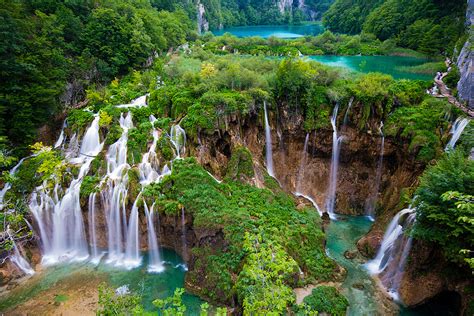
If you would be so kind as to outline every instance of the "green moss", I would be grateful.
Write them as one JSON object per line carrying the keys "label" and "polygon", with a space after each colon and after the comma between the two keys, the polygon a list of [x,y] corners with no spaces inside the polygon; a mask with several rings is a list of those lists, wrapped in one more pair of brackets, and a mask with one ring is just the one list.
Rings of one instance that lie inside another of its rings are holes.
{"label": "green moss", "polygon": [[304,298],[303,303],[304,306],[301,308],[303,311],[305,306],[309,307],[311,311],[316,311],[319,313],[326,313],[335,316],[342,316],[346,315],[346,311],[349,304],[347,300],[344,296],[340,294],[336,288],[329,286],[320,286],[312,290],[312,294]]}
{"label": "green moss", "polygon": [[99,192],[100,188],[98,186],[101,180],[99,177],[95,176],[85,176],[82,182],[80,190],[80,196],[84,198],[88,198],[91,194]]}
{"label": "green moss", "polygon": [[87,125],[91,123],[94,117],[92,112],[76,109],[76,110],[72,110],[69,114],[67,118],[68,127],[75,131],[81,130],[85,128],[86,128]]}
{"label": "green moss", "polygon": [[113,124],[109,127],[107,135],[105,142],[106,145],[110,145],[116,142],[121,136],[123,132],[123,130],[118,123],[114,123],[116,124]]}
{"label": "green moss", "polygon": [[141,162],[142,154],[146,152],[148,142],[151,138],[151,133],[152,127],[151,123],[147,121],[148,122],[141,123],[137,128],[133,128],[129,129],[128,134],[128,140],[127,144],[128,152],[128,161],[136,163]]}
{"label": "green moss", "polygon": [[134,201],[140,192],[141,190],[140,179],[139,170],[136,168],[132,168],[128,170],[128,196],[130,201]]}
{"label": "green moss", "polygon": [[168,161],[172,160],[172,159],[174,155],[171,142],[170,142],[168,136],[167,138],[164,132],[159,139],[157,143],[157,150],[161,153],[161,157],[165,160]]}
{"label": "green moss", "polygon": [[248,148],[244,147],[238,147],[233,150],[231,158],[228,164],[226,174],[226,178],[235,181],[240,181],[245,182],[251,179],[254,175],[253,163],[252,156]]}

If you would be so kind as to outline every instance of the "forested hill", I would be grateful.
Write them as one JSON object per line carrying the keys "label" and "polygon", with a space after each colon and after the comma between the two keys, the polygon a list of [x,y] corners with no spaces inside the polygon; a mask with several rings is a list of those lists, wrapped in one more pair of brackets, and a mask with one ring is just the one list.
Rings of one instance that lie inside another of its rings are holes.
{"label": "forested hill", "polygon": [[38,0],[0,0],[0,165],[2,158],[2,147],[12,143],[20,147],[31,142],[36,136],[36,128],[51,119],[61,106],[75,103],[84,99],[86,87],[107,82],[145,63],[154,52],[166,51],[170,47],[175,47],[196,37],[195,23],[188,18],[188,14],[181,10],[171,12],[158,10],[152,7],[148,0],[80,0],[76,1]]}
{"label": "forested hill", "polygon": [[323,17],[323,22],[328,29],[336,33],[355,34],[362,32],[371,33],[381,40],[393,39],[397,45],[434,55],[440,53],[452,54],[456,42],[465,31],[466,0],[460,0],[336,0]]}
{"label": "forested hill", "polygon": [[209,29],[211,30],[229,26],[244,25],[285,24],[294,24],[309,20],[319,20],[323,14],[335,0],[196,0],[192,1],[188,0],[151,0],[152,4],[157,8],[171,11],[177,8],[184,8],[193,17],[197,15],[196,9],[200,4],[204,10],[203,17],[209,24]]}

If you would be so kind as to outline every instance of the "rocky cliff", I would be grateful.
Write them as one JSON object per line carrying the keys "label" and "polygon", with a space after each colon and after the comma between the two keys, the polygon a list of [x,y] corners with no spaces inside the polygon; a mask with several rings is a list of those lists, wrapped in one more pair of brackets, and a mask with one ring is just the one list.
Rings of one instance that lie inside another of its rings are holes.
{"label": "rocky cliff", "polygon": [[474,24],[474,0],[468,0],[468,7],[466,16],[467,20],[466,24],[469,30],[469,36],[460,53],[457,62],[457,66],[460,72],[460,80],[458,83],[458,91],[460,99],[467,102],[469,108],[474,108],[474,66],[473,62],[474,58],[474,52],[472,48],[474,41],[474,33],[472,28]]}

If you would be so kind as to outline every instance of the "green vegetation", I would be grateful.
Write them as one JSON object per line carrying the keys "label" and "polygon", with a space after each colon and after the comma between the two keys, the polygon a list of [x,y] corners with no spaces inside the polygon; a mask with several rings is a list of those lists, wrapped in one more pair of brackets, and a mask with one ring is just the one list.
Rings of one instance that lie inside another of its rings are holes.
{"label": "green vegetation", "polygon": [[[123,0],[105,1],[59,1],[40,0],[34,1],[17,0],[0,2],[1,34],[0,47],[1,73],[0,92],[2,96],[0,104],[0,136],[19,153],[24,154],[27,146],[36,138],[36,128],[51,121],[52,115],[59,112],[64,105],[68,106],[82,101],[86,93],[85,89],[94,85],[99,85],[112,79],[116,76],[126,74],[131,67],[141,67],[154,52],[162,52],[171,47],[176,47],[194,36],[194,25],[184,12],[179,10],[172,13],[154,9],[148,1],[129,1]],[[70,84],[66,94],[66,83]]]}
{"label": "green vegetation", "polygon": [[459,149],[446,154],[438,160],[437,164],[428,168],[422,176],[420,185],[416,192],[417,222],[413,233],[415,237],[432,242],[440,246],[447,259],[461,266],[472,264],[472,253],[474,249],[474,224],[473,220],[474,212],[474,161],[468,159]]}
{"label": "green vegetation", "polygon": [[253,167],[253,163],[252,156],[250,152],[247,148],[243,147],[238,147],[233,150],[232,154],[231,159],[228,164],[226,174],[226,179],[245,182],[253,178],[255,173]]}
{"label": "green vegetation", "polygon": [[337,289],[333,287],[329,286],[319,286],[314,289],[310,295],[304,298],[302,305],[298,306],[298,311],[297,315],[307,315],[307,311],[316,311],[320,313],[326,313],[330,315],[337,316],[342,316],[346,315],[346,311],[349,305],[349,303],[345,297],[339,293]]}
{"label": "green vegetation", "polygon": [[[231,181],[219,184],[193,159],[185,159],[174,162],[172,174],[159,183],[146,187],[144,196],[156,203],[157,209],[161,212],[169,214],[181,212],[181,206],[194,217],[194,228],[219,231],[223,233],[225,247],[217,247],[222,242],[217,242],[212,247],[204,246],[193,248],[193,253],[196,259],[192,268],[187,275],[193,284],[200,284],[200,294],[214,301],[230,304],[232,296],[237,295],[244,307],[244,311],[252,312],[259,308],[266,309],[276,305],[280,311],[293,303],[294,298],[291,289],[298,283],[304,284],[320,280],[328,280],[332,276],[334,264],[325,254],[323,246],[324,235],[320,228],[321,223],[317,212],[313,209],[296,210],[295,202],[284,193],[274,193],[266,189],[259,189],[249,185]],[[257,264],[258,260],[271,260],[272,256],[275,261],[264,266]],[[305,274],[296,284],[298,272],[298,265]],[[278,300],[269,293],[278,293]]]}
{"label": "green vegetation", "polygon": [[463,36],[465,31],[464,26],[466,1],[462,0],[424,0],[418,1],[400,0],[336,0],[323,17],[324,25],[333,32],[351,34],[367,33],[375,35],[381,41],[388,40],[399,46],[419,51],[434,56],[442,53],[450,55],[459,38]]}

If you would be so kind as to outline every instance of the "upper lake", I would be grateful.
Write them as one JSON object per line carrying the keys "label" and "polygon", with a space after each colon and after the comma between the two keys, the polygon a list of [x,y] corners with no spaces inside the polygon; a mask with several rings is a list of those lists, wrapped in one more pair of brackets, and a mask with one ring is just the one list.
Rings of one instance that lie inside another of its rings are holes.
{"label": "upper lake", "polygon": [[321,33],[325,30],[322,25],[318,23],[310,23],[312,24],[292,25],[273,25],[251,26],[242,26],[225,28],[220,30],[212,30],[213,34],[217,36],[223,35],[225,33],[230,33],[238,37],[246,37],[259,36],[265,38],[271,37],[272,36],[280,38],[288,38],[286,39],[294,38],[303,37],[307,35],[311,35],[313,36]]}

